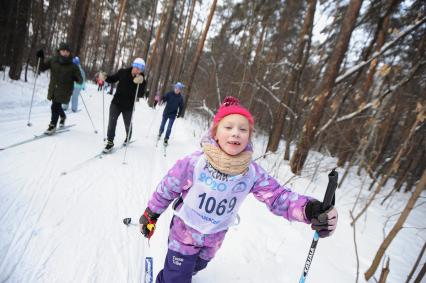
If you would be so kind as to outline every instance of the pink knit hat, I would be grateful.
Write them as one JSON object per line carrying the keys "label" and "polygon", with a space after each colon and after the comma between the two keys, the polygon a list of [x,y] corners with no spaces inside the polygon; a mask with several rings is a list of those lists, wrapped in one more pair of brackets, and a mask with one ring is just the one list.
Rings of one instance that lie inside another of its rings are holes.
{"label": "pink knit hat", "polygon": [[223,101],[215,116],[214,117],[213,124],[214,126],[218,124],[220,120],[229,115],[234,114],[238,114],[243,116],[247,118],[251,127],[253,127],[254,123],[254,121],[253,117],[249,111],[245,108],[239,104],[239,100],[236,98],[231,96],[227,96]]}

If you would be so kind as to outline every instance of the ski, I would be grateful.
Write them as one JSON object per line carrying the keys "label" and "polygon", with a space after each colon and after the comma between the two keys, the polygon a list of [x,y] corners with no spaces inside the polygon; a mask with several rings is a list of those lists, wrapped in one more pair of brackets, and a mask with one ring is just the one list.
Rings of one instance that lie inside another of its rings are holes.
{"label": "ski", "polygon": [[126,144],[123,143],[122,145],[116,148],[114,148],[109,152],[106,153],[102,151],[99,153],[75,165],[70,169],[66,171],[61,172],[61,175],[65,175],[72,172],[76,171],[80,169],[93,161],[104,158],[105,155],[108,155],[113,153],[119,150],[124,148],[128,145],[136,141],[134,140],[132,140]]}
{"label": "ski", "polygon": [[[153,257],[149,256],[146,256],[145,259],[145,266],[144,270],[145,270],[144,278],[143,282],[146,283],[153,283]],[[128,217],[123,219],[123,223],[127,226],[139,226],[138,224],[134,223],[132,223],[132,218],[130,217]]]}
{"label": "ski", "polygon": [[144,282],[147,283],[152,283],[153,281],[153,259],[154,258],[146,256],[148,257],[145,257],[145,278]]}
{"label": "ski", "polygon": [[37,135],[34,135],[34,137],[18,142],[2,148],[0,148],[0,150],[4,150],[8,149],[21,145],[35,141],[40,139],[62,133],[67,132],[69,131],[71,127],[75,126],[77,124],[71,124],[73,125],[68,125],[61,128],[59,128],[52,134],[47,134],[45,133]]}

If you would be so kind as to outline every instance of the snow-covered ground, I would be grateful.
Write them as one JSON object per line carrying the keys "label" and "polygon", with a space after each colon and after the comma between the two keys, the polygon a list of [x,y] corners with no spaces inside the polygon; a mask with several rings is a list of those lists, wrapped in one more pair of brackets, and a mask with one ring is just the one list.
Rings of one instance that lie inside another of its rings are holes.
{"label": "snow-covered ground", "polygon": [[[70,131],[5,150],[0,151],[0,282],[143,282],[144,256],[154,256],[154,277],[162,267],[167,247],[167,237],[172,212],[169,208],[160,218],[155,234],[148,245],[135,226],[126,227],[122,222],[123,217],[131,217],[136,222],[146,206],[149,197],[162,177],[175,161],[197,149],[200,136],[206,129],[197,117],[191,116],[176,120],[166,158],[162,146],[154,147],[161,116],[162,108],[150,109],[144,100],[137,103],[134,120],[134,142],[128,147],[125,165],[123,161],[125,150],[120,150],[102,159],[89,162],[78,168],[74,166],[99,153],[103,147],[102,96],[90,82],[82,94],[99,134],[95,133],[81,101],[77,113],[68,112],[67,124],[77,124]],[[290,223],[273,215],[253,197],[248,197],[240,211],[241,223],[230,230],[220,251],[206,269],[195,276],[192,282],[298,282],[313,235],[308,225],[297,223]],[[356,282],[356,260],[349,214],[361,186],[368,186],[371,179],[351,173],[337,194],[336,205],[339,212],[338,228],[332,237],[320,240],[306,282]],[[48,77],[44,74],[38,79],[31,117],[32,127],[27,126],[34,77],[29,83],[0,80],[0,148],[42,133],[46,129],[50,119],[50,103],[46,100]],[[396,194],[389,203],[381,206],[377,200],[357,225],[357,240],[360,264],[360,282],[364,282],[363,274],[370,264],[384,236],[391,228],[405,205],[408,195]],[[425,226],[426,208],[422,200],[410,215],[404,227],[385,254],[390,257],[390,273],[387,282],[404,283],[426,239]],[[327,173],[335,164],[335,159],[312,153],[301,177],[293,177],[280,152],[258,160],[264,168],[296,191],[322,199],[328,181]],[[257,135],[254,142],[257,157],[264,151],[265,138]],[[121,117],[118,122],[116,140],[118,144],[125,139]],[[105,95],[105,116],[107,117],[111,96]],[[380,199],[392,188],[391,180]],[[365,203],[368,194],[361,194],[361,204]],[[60,173],[74,169],[64,176]],[[314,168],[320,163],[318,171]],[[342,176],[343,170],[337,169]]]}

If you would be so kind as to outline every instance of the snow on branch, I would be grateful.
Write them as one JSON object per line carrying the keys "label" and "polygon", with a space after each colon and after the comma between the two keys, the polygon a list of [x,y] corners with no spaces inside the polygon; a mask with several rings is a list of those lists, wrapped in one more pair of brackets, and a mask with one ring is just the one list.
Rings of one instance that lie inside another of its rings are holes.
{"label": "snow on branch", "polygon": [[417,63],[412,69],[411,73],[405,78],[396,84],[390,87],[379,97],[361,107],[353,112],[340,117],[340,118],[335,119],[335,115],[325,123],[317,133],[316,136],[317,137],[324,131],[334,122],[340,122],[348,120],[352,118],[366,110],[372,107],[377,107],[384,98],[388,95],[404,85],[410,81],[422,65],[426,64],[426,60],[424,60]]}
{"label": "snow on branch", "polygon": [[381,55],[391,47],[398,41],[410,33],[414,30],[421,25],[426,22],[426,16],[425,16],[415,24],[410,26],[403,32],[398,35],[395,39],[388,43],[383,46],[382,47],[380,51],[373,53],[372,57],[365,61],[360,62],[358,65],[354,66],[346,71],[345,73],[337,77],[335,81],[335,85],[341,82],[348,77],[362,68],[373,60]]}
{"label": "snow on branch", "polygon": [[256,79],[255,78],[255,82],[264,90],[277,102],[281,104],[283,106],[292,114],[295,119],[297,119],[298,116],[296,114],[291,108],[281,101],[280,100],[277,96],[272,93],[267,87],[262,84]]}
{"label": "snow on branch", "polygon": [[195,107],[195,109],[199,109],[203,110],[208,113],[211,117],[214,117],[215,113],[206,105],[205,99],[203,99],[203,105],[198,107]]}

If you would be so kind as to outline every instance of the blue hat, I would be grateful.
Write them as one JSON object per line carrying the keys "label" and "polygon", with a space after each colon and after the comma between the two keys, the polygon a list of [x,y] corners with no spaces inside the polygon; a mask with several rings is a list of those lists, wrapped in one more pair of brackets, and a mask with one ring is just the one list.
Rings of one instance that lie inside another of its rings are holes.
{"label": "blue hat", "polygon": [[132,66],[132,67],[137,68],[142,72],[144,71],[145,67],[145,61],[141,58],[137,58],[133,61]]}
{"label": "blue hat", "polygon": [[174,84],[174,88],[176,88],[182,90],[185,86],[183,83],[179,82],[178,82]]}
{"label": "blue hat", "polygon": [[72,60],[73,63],[77,65],[81,64],[80,63],[80,60],[78,56],[75,56]]}

